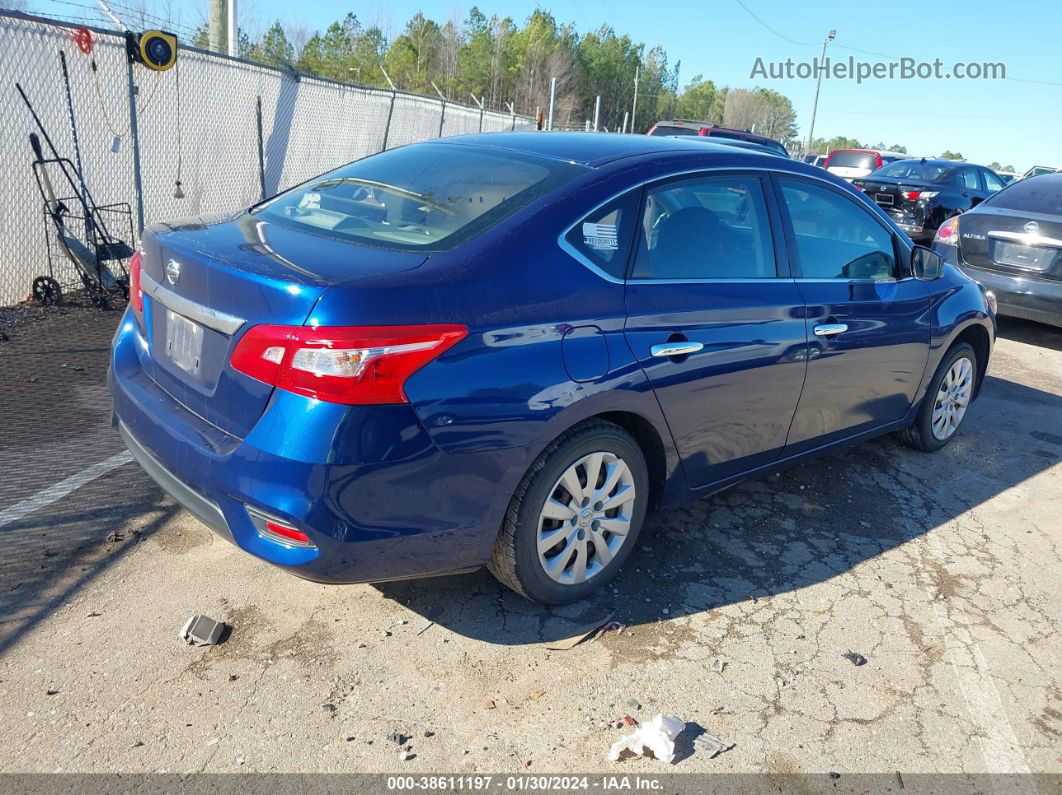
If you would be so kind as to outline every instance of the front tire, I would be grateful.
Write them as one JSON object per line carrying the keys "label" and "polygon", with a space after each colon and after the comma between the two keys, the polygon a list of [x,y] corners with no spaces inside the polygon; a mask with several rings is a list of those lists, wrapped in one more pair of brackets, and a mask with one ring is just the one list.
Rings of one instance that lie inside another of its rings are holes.
{"label": "front tire", "polygon": [[604,420],[591,420],[570,430],[549,445],[536,460],[515,490],[488,566],[493,575],[504,584],[533,601],[553,606],[580,600],[614,578],[634,547],[644,519],[649,497],[648,471],[643,453],[632,437],[620,427]]}
{"label": "front tire", "polygon": [[914,424],[904,432],[903,437],[908,444],[924,452],[934,452],[942,448],[952,441],[973,397],[976,384],[978,369],[977,356],[972,346],[966,343],[960,343],[951,348],[938,367],[926,393]]}

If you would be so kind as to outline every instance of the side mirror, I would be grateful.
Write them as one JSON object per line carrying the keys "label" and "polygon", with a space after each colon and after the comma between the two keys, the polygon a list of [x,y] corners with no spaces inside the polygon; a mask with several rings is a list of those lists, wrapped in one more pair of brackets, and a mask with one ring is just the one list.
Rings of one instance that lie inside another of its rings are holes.
{"label": "side mirror", "polygon": [[911,260],[911,272],[915,279],[926,281],[932,281],[941,277],[943,270],[943,260],[939,254],[924,246],[917,245],[912,249]]}

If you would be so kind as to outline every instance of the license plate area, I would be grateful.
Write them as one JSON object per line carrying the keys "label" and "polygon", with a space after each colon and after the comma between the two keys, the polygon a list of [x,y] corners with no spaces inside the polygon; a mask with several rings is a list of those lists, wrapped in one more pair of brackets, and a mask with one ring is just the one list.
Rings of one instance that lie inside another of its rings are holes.
{"label": "license plate area", "polygon": [[997,240],[992,240],[992,246],[991,259],[998,264],[1028,270],[1041,272],[1049,269],[1057,253],[1056,249],[1025,245],[1020,243]]}
{"label": "license plate area", "polygon": [[165,344],[167,356],[178,368],[194,375],[199,375],[202,357],[204,331],[202,326],[172,311],[167,309],[166,314]]}
{"label": "license plate area", "polygon": [[874,197],[876,203],[882,206],[894,206],[894,198],[891,194],[881,193],[876,193]]}

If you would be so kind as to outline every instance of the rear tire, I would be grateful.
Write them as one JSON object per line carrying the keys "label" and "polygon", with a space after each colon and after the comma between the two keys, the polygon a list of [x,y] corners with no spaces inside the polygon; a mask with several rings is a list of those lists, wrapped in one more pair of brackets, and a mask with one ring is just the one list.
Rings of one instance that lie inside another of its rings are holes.
{"label": "rear tire", "polygon": [[936,452],[952,441],[971,401],[975,390],[978,370],[977,356],[972,346],[964,342],[952,347],[941,362],[930,383],[914,424],[903,432],[902,438],[911,446],[924,452]]}
{"label": "rear tire", "polygon": [[649,494],[649,477],[644,455],[632,437],[617,425],[601,420],[591,420],[573,428],[551,443],[533,463],[514,493],[487,568],[500,582],[531,600],[549,605],[565,604],[582,599],[614,578],[634,547],[645,517]]}

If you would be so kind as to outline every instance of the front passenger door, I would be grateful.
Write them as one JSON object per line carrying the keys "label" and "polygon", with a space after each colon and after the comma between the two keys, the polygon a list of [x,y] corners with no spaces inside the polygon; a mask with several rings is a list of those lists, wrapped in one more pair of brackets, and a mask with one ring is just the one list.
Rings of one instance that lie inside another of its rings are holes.
{"label": "front passenger door", "polygon": [[927,286],[907,274],[906,245],[899,245],[890,227],[858,199],[822,182],[793,177],[778,178],[796,281],[807,305],[806,319],[810,346],[805,384],[788,438],[787,453],[797,453],[903,419],[910,407],[926,366],[931,333],[930,296]]}

